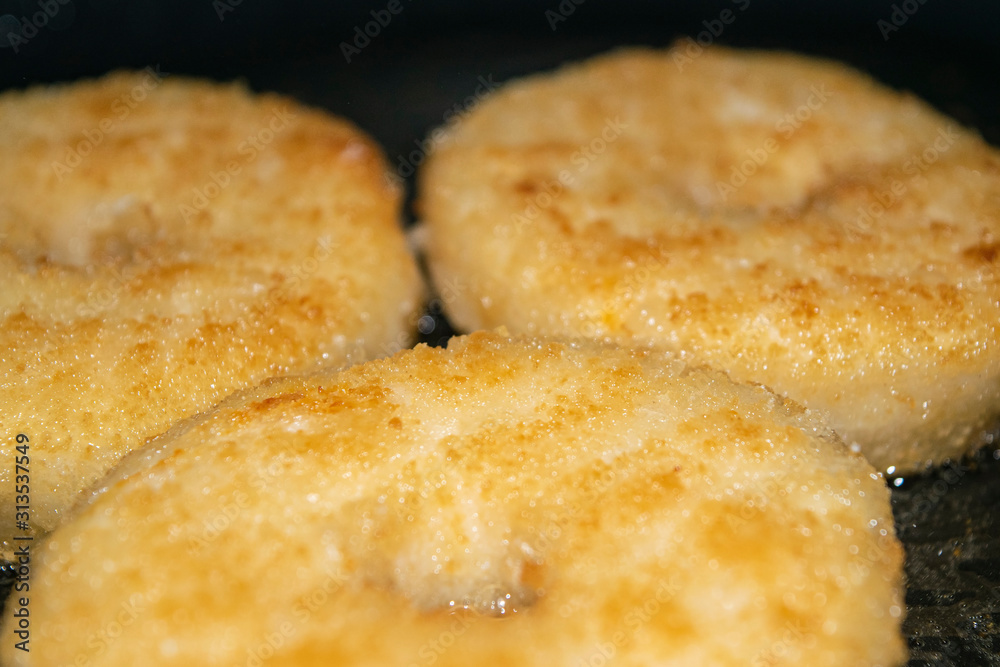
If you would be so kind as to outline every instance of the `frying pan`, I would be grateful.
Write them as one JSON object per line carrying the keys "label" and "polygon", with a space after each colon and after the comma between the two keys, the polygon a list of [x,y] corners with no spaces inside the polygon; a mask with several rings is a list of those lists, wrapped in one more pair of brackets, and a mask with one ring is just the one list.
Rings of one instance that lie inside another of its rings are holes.
{"label": "frying pan", "polygon": [[[550,68],[622,45],[666,46],[680,36],[735,46],[792,50],[842,60],[895,87],[910,90],[1000,146],[1000,89],[995,78],[1000,59],[1000,4],[911,0],[796,3],[791,0],[728,0],[674,3],[666,9],[651,1],[555,0],[468,4],[455,1],[339,3],[236,0],[129,3],[115,0],[55,2],[59,10],[42,20],[37,0],[0,0],[0,88],[97,75],[114,68],[159,65],[163,71],[228,79],[244,77],[254,89],[281,91],[350,118],[380,141],[410,191],[406,224],[413,223],[413,172],[419,167],[421,140],[450,114],[466,109],[483,85]],[[911,650],[910,667],[1000,665],[1000,435],[994,434],[986,449],[921,476],[889,480],[898,531],[906,549],[907,613],[904,628]],[[443,314],[440,300],[433,297],[418,324],[422,342],[440,346],[454,333]],[[1,46],[12,30],[22,37],[33,34],[15,48]],[[0,576],[0,593],[6,594],[12,580]],[[721,20],[726,9],[732,12],[732,21]]]}

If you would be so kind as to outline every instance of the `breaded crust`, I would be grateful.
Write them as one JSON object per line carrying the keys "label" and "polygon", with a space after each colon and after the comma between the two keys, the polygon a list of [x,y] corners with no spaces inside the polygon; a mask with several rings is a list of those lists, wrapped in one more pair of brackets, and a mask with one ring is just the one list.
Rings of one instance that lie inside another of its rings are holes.
{"label": "breaded crust", "polygon": [[627,50],[508,84],[461,121],[449,126],[421,175],[419,194],[431,271],[451,318],[463,330],[506,325],[514,332],[655,342],[828,413],[847,443],[860,448],[878,469],[911,470],[963,454],[1000,415],[1000,157],[979,138],[910,95],[886,89],[862,74],[835,63],[778,53],[694,48],[683,42],[668,51]]}
{"label": "breaded crust", "polygon": [[210,407],[234,391],[271,377],[379,355],[407,344],[421,293],[419,277],[399,226],[400,191],[386,187],[381,151],[353,126],[277,95],[252,95],[242,86],[160,77],[151,71],[113,74],[98,80],[0,95],[0,357],[0,555],[10,557],[15,522],[14,450],[18,433],[29,438],[31,532],[51,530],[77,493],[100,477],[126,453],[179,420]]}
{"label": "breaded crust", "polygon": [[[34,551],[31,575],[31,653],[1,643],[5,665],[184,665],[590,665],[613,661],[618,665],[899,665],[906,656],[900,633],[902,550],[894,535],[887,487],[869,464],[808,413],[761,388],[734,384],[721,373],[690,368],[667,353],[582,342],[567,344],[480,333],[452,340],[447,350],[423,346],[336,373],[275,380],[232,397],[211,411],[182,423],[127,457],[78,510]],[[16,618],[6,610],[2,634],[9,638]]]}

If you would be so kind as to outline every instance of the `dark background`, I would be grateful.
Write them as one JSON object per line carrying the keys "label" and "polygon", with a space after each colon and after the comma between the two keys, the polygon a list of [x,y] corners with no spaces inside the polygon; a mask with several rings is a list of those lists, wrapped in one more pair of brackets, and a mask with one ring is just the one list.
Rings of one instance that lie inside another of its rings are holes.
{"label": "dark background", "polygon": [[[941,0],[864,0],[803,2],[794,0],[643,1],[559,0],[466,3],[440,0],[398,0],[403,10],[348,64],[338,45],[354,38],[354,29],[372,20],[371,10],[384,10],[389,0],[338,2],[255,0],[144,1],[112,0],[0,0],[0,89],[98,75],[115,68],[158,65],[166,72],[202,75],[220,79],[245,78],[253,88],[281,90],[349,117],[380,139],[392,157],[410,148],[413,141],[441,122],[445,110],[474,91],[478,75],[491,75],[498,81],[624,44],[669,45],[678,35],[697,35],[727,7],[737,16],[714,41],[730,45],[791,49],[845,60],[897,87],[910,89],[968,125],[975,125],[993,144],[1000,144],[1000,116],[997,87],[1000,58],[1000,3]],[[14,52],[7,34],[21,17],[43,26]],[[895,5],[907,21],[886,36],[878,21],[891,21]],[[558,12],[561,4],[574,10],[552,30],[546,11]]]}
{"label": "dark background", "polygon": [[[277,90],[348,117],[374,136],[385,148],[394,167],[454,108],[476,92],[480,77],[498,82],[626,44],[666,46],[683,34],[733,46],[795,50],[845,61],[894,87],[911,90],[1000,147],[1000,2],[957,2],[946,0],[853,0],[849,1],[733,0],[679,2],[566,0],[463,3],[438,0],[398,0],[401,9],[348,63],[341,50],[389,1],[332,3],[249,0],[190,1],[61,0],[0,0],[0,90],[99,75],[116,68],[158,66],[163,72],[245,80],[256,90]],[[910,667],[1000,665],[1000,464],[993,445],[972,459],[893,486],[893,503],[899,532],[907,551],[907,632],[912,653]],[[425,341],[441,343],[451,334],[434,300],[420,326]],[[714,23],[727,8],[736,18],[727,25]],[[565,18],[553,26],[549,19],[562,8]]]}

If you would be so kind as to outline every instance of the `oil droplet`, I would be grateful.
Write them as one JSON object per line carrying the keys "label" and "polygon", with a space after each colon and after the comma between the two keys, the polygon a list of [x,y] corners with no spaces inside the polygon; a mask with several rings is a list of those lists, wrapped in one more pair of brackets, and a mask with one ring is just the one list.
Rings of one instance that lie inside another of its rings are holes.
{"label": "oil droplet", "polygon": [[433,332],[435,328],[435,323],[434,318],[429,315],[424,315],[418,320],[417,327],[421,334],[429,334]]}

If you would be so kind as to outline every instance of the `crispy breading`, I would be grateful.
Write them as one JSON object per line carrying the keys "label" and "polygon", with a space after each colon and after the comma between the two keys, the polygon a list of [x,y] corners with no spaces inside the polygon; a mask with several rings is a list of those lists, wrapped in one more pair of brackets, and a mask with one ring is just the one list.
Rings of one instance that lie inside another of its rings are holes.
{"label": "crispy breading", "polygon": [[910,471],[965,453],[1000,416],[1000,156],[979,137],[910,95],[890,90],[844,65],[789,54],[708,48],[700,52],[683,42],[670,51],[624,50],[508,84],[442,134],[420,177],[420,211],[426,224],[426,253],[448,314],[463,331],[505,325],[515,332],[660,343],[730,373],[735,379],[759,382],[809,407],[829,413],[836,429],[880,470]]}
{"label": "crispy breading", "polygon": [[[894,534],[887,486],[862,456],[851,452],[817,417],[759,387],[734,384],[722,373],[689,367],[668,353],[581,341],[571,344],[481,332],[451,341],[447,350],[422,346],[342,371],[269,381],[179,425],[130,455],[34,554],[31,575],[31,653],[21,653],[9,640],[0,645],[6,665],[235,665],[580,664],[661,665],[899,665],[907,654],[900,634],[902,550]],[[17,619],[7,610],[2,633],[8,638]]]}
{"label": "crispy breading", "polygon": [[399,226],[400,191],[386,185],[384,160],[373,142],[349,124],[275,94],[251,95],[243,86],[159,76],[150,71],[112,74],[101,79],[0,95],[0,430],[4,453],[0,469],[0,555],[10,557],[15,526],[14,446],[17,433],[29,437],[31,531],[51,530],[77,493],[100,477],[126,453],[179,420],[210,407],[235,390],[252,386],[269,377],[372,357],[408,344],[421,294],[421,282]]}

